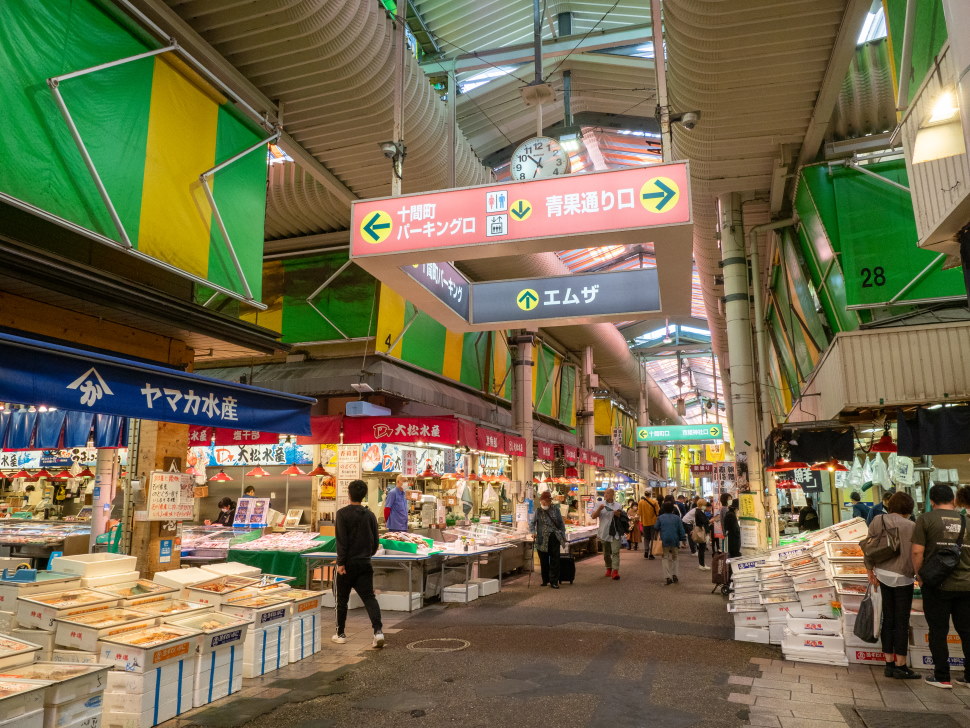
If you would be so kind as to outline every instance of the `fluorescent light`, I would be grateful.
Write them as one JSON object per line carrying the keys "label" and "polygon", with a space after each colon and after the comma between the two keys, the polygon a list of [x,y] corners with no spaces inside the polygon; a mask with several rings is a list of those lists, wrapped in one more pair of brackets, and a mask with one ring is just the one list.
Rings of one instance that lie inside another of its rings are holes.
{"label": "fluorescent light", "polygon": [[952,88],[948,88],[941,91],[934,102],[930,116],[925,123],[930,124],[942,123],[953,120],[959,113],[959,107],[957,103],[956,96]]}
{"label": "fluorescent light", "polygon": [[560,138],[560,144],[563,149],[572,154],[579,152],[581,147],[579,140],[575,137],[571,138]]}

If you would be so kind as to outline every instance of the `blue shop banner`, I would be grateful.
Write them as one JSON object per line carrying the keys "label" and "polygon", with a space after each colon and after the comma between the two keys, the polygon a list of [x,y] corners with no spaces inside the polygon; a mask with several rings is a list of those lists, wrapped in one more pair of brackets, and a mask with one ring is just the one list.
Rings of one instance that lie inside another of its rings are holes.
{"label": "blue shop banner", "polygon": [[310,408],[315,399],[215,379],[146,363],[0,333],[0,401],[38,405],[158,421],[304,435],[310,435]]}
{"label": "blue shop banner", "polygon": [[290,442],[273,445],[258,445],[194,447],[189,449],[188,464],[194,467],[201,465],[207,467],[297,465],[312,465],[314,452],[318,445],[302,445]]}

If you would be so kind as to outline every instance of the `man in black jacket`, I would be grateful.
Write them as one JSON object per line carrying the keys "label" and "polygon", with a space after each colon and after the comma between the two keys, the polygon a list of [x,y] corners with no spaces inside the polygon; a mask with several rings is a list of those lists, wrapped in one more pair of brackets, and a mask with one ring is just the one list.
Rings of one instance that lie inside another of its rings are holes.
{"label": "man in black jacket", "polygon": [[344,632],[351,589],[355,590],[363,602],[371,621],[374,633],[373,646],[379,648],[384,646],[385,638],[382,631],[381,612],[373,589],[373,570],[371,559],[379,545],[376,516],[361,504],[367,493],[367,485],[361,480],[354,480],[348,486],[348,493],[351,503],[338,511],[336,517],[337,566],[335,579],[336,587],[336,632],[332,638],[335,643],[342,644],[347,640]]}

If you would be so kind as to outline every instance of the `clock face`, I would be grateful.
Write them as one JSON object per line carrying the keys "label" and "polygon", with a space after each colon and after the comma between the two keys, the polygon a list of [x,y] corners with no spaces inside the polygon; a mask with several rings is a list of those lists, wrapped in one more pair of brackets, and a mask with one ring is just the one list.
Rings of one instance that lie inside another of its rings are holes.
{"label": "clock face", "polygon": [[569,174],[570,168],[570,160],[568,154],[556,139],[544,137],[536,137],[525,142],[518,147],[513,154],[510,164],[511,176],[513,180],[524,180],[548,178]]}

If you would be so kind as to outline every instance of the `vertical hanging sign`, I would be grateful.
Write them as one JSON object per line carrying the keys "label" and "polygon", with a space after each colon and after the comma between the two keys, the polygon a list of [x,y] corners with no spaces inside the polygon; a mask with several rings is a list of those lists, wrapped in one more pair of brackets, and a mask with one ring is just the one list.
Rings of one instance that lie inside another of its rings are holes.
{"label": "vertical hanging sign", "polygon": [[361,477],[361,449],[360,445],[350,445],[340,444],[337,451],[337,483],[336,504],[337,510],[349,504],[348,487],[350,482]]}

